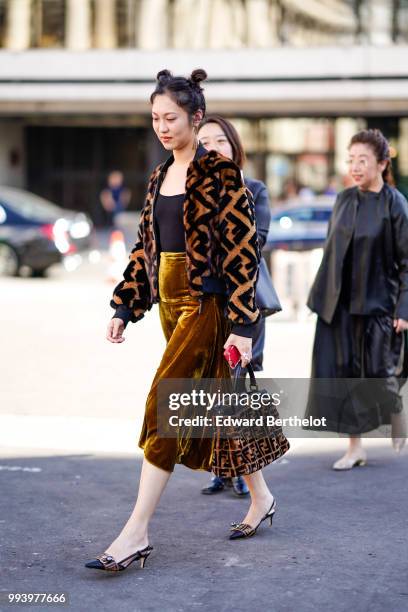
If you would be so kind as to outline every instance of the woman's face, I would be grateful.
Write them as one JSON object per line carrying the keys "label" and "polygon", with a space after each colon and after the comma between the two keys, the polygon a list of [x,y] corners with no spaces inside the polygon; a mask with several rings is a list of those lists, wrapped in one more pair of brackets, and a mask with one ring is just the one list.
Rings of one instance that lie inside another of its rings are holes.
{"label": "woman's face", "polygon": [[[166,150],[174,150],[184,148],[193,138],[193,126],[189,120],[187,112],[182,108],[168,95],[164,94],[160,94],[155,96],[152,106],[152,122],[154,131]],[[200,122],[201,116],[193,118],[196,125]]]}
{"label": "woman's face", "polygon": [[382,174],[388,161],[378,162],[371,146],[363,143],[355,143],[350,148],[348,162],[350,175],[356,185],[363,190],[366,190],[382,181]]}
{"label": "woman's face", "polygon": [[231,159],[233,158],[233,151],[230,143],[226,135],[220,126],[214,122],[209,122],[201,127],[198,133],[198,138],[207,150],[214,150]]}

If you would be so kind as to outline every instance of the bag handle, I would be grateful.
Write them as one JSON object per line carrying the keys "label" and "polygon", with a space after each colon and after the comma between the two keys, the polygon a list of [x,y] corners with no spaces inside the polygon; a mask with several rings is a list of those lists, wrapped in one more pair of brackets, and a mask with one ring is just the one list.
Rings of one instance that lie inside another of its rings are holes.
{"label": "bag handle", "polygon": [[[250,390],[253,391],[257,391],[258,387],[253,368],[251,362],[249,362],[246,367],[247,370],[249,375],[250,381]],[[242,367],[240,362],[239,362],[234,371],[234,375],[233,379],[234,383],[234,390],[236,389],[238,381],[238,379],[243,368]]]}

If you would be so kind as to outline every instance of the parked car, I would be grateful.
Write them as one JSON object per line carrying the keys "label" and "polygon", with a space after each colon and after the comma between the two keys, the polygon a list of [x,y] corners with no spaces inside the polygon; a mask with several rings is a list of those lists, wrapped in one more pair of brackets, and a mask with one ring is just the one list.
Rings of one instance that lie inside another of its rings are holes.
{"label": "parked car", "polygon": [[334,197],[316,197],[312,202],[292,201],[287,205],[272,213],[271,221],[265,246],[265,250],[271,250],[280,249],[298,251],[304,251],[322,247],[326,239],[328,224],[332,211],[335,199]]}
{"label": "parked car", "polygon": [[28,267],[34,275],[43,275],[49,266],[62,261],[64,257],[87,250],[91,247],[93,239],[93,225],[91,220],[85,213],[64,209],[30,192],[10,187],[0,187],[0,275],[17,275],[24,266]]}

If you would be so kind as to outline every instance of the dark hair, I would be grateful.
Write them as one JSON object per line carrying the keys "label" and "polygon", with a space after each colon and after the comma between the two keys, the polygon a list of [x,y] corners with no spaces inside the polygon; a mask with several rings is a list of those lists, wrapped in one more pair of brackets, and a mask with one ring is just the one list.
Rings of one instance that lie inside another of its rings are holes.
{"label": "dark hair", "polygon": [[359,143],[369,145],[372,149],[378,162],[387,161],[387,165],[382,173],[382,177],[385,182],[392,185],[395,185],[394,179],[392,171],[392,166],[390,150],[390,146],[388,141],[379,129],[366,129],[360,131],[352,137],[348,148],[350,149],[353,144]]}
{"label": "dark hair", "polygon": [[206,105],[202,87],[199,84],[207,78],[207,73],[202,69],[194,69],[189,78],[181,76],[174,76],[170,71],[165,69],[160,71],[157,75],[157,82],[156,87],[149,100],[152,104],[157,95],[169,94],[174,101],[182,108],[186,111],[191,119],[198,110],[203,110],[203,116],[205,115]]}
{"label": "dark hair", "polygon": [[244,149],[239,135],[236,129],[230,121],[218,115],[214,114],[206,117],[200,124],[199,129],[200,129],[205,125],[209,123],[215,123],[223,130],[231,146],[233,155],[232,156],[233,161],[242,169],[246,160]]}

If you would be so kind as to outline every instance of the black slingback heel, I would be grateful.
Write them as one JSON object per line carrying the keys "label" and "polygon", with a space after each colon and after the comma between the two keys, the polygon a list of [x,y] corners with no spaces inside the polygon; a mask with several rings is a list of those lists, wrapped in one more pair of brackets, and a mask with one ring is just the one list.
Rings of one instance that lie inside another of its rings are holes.
{"label": "black slingback heel", "polygon": [[276,500],[274,499],[271,506],[268,511],[257,525],[254,527],[246,523],[231,523],[231,533],[228,539],[232,540],[249,537],[253,536],[262,522],[269,518],[270,520],[270,525],[272,526],[273,517],[276,511]]}
{"label": "black slingback heel", "polygon": [[146,561],[153,549],[153,547],[149,545],[143,549],[139,550],[118,562],[110,555],[104,553],[100,555],[95,559],[86,563],[84,567],[95,569],[110,571],[123,571],[132,563],[137,560],[140,560],[140,567],[144,568]]}

